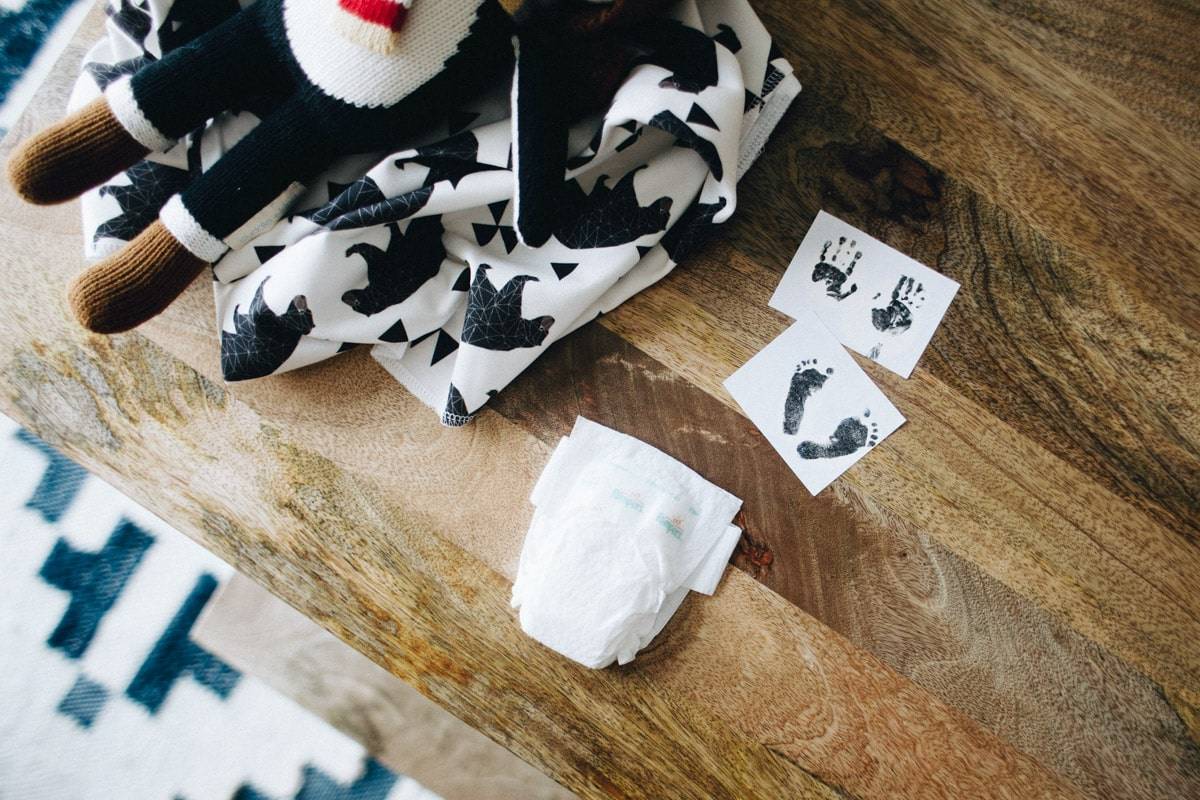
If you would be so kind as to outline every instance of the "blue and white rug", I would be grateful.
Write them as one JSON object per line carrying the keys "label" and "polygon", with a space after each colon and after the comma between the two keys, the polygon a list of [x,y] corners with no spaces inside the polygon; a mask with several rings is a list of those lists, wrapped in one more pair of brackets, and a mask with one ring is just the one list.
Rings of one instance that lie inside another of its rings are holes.
{"label": "blue and white rug", "polygon": [[92,5],[94,0],[0,0],[0,136],[11,127],[68,43]]}
{"label": "blue and white rug", "polygon": [[437,800],[435,796],[409,778],[396,775],[366,755],[361,746],[255,679],[242,675],[190,639],[191,626],[232,568],[0,415],[0,799],[81,798],[171,800]]}

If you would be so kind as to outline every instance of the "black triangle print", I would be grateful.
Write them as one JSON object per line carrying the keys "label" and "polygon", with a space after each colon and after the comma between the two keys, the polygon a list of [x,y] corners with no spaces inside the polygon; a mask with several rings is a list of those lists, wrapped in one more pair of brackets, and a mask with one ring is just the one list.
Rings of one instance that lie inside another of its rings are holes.
{"label": "black triangle print", "polygon": [[506,253],[511,253],[519,243],[519,239],[514,228],[509,226],[500,226],[499,231],[506,248]]}
{"label": "black triangle print", "polygon": [[440,361],[453,352],[459,347],[459,342],[443,330],[439,330],[433,356],[430,365],[435,365]]}
{"label": "black triangle print", "polygon": [[747,89],[745,90],[744,113],[748,113],[752,109],[762,104],[762,100],[754,93]]}
{"label": "black triangle print", "polygon": [[[398,343],[407,341],[407,333],[402,321],[398,319],[394,324],[378,336],[379,340],[388,343]],[[413,341],[413,346],[417,343]]]}
{"label": "black triangle print", "polygon": [[561,280],[569,275],[578,267],[578,263],[566,263],[552,262],[551,266],[558,279]]}
{"label": "black triangle print", "polygon": [[448,133],[452,135],[460,132],[466,128],[480,116],[478,112],[463,111],[459,110],[451,114],[447,121],[448,127]]}
{"label": "black triangle print", "polygon": [[640,139],[645,129],[644,127],[640,127],[635,130],[621,142],[615,148],[617,152],[621,152],[637,143]]}
{"label": "black triangle print", "polygon": [[478,223],[471,223],[475,236],[478,245],[483,246],[487,245],[494,237],[498,230],[498,226],[489,225]]}
{"label": "black triangle print", "polygon": [[697,103],[693,103],[686,120],[687,122],[705,126],[715,130],[719,130],[718,126],[708,113]]}
{"label": "black triangle print", "polygon": [[718,25],[718,33],[711,38],[721,44],[735,54],[741,50],[742,45],[735,31],[727,24],[722,23]]}
{"label": "black triangle print", "polygon": [[259,261],[260,265],[265,263],[276,255],[284,250],[285,246],[255,246],[254,249],[255,254]]}
{"label": "black triangle print", "polygon": [[639,254],[639,258],[644,258],[646,254],[652,250],[654,246],[641,246],[637,246]]}
{"label": "black triangle print", "polygon": [[435,330],[422,335],[411,341],[410,347],[415,347],[419,345],[439,331],[435,329]]}
{"label": "black triangle print", "polygon": [[351,350],[357,347],[359,343],[355,342],[344,342],[338,347],[337,353],[343,353]]}
{"label": "black triangle print", "polygon": [[508,204],[509,200],[502,200],[488,204],[488,206],[495,223],[499,224]]}
{"label": "black triangle print", "polygon": [[468,268],[462,271],[456,280],[452,288],[453,291],[465,292],[469,290],[470,282],[470,269]]}
{"label": "black triangle print", "polygon": [[638,126],[637,120],[630,120],[623,123],[618,126],[618,127],[622,128],[631,133],[635,132]]}
{"label": "black triangle print", "polygon": [[768,63],[764,77],[761,94],[764,97],[772,92],[785,77],[784,73],[773,64]]}

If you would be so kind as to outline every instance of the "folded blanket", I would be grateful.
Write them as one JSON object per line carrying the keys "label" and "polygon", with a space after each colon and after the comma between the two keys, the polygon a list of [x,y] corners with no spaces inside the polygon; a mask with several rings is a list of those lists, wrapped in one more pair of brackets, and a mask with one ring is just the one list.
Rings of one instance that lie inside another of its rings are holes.
{"label": "folded blanket", "polygon": [[[671,57],[635,66],[605,113],[573,127],[565,197],[569,214],[545,245],[533,249],[519,242],[513,227],[512,127],[508,86],[433,125],[427,135],[402,152],[349,159],[313,182],[278,224],[228,253],[213,268],[222,368],[227,381],[260,377],[312,364],[360,344],[372,344],[372,354],[398,381],[436,411],[446,425],[462,425],[554,342],[668,274],[708,227],[726,221],[736,208],[736,183],[764,147],[767,137],[799,90],[799,84],[746,0],[684,0],[672,8],[673,27],[661,38]],[[115,250],[154,220],[163,203],[194,174],[207,168],[258,122],[253,107],[221,116],[165,153],[155,155],[83,198],[86,255],[97,258]],[[210,28],[239,7],[231,0],[113,0],[107,34],[89,53],[71,99],[72,108],[90,101],[108,84]]]}

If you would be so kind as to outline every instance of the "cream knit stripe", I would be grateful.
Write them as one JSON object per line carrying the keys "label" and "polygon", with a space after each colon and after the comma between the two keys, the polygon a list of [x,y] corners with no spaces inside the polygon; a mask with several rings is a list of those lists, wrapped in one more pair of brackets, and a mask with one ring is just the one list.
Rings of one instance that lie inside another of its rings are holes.
{"label": "cream knit stripe", "polygon": [[108,86],[104,94],[113,115],[131,136],[145,147],[152,151],[163,151],[170,147],[175,141],[158,130],[143,113],[133,95],[130,77],[124,77]]}
{"label": "cream knit stripe", "polygon": [[180,195],[176,194],[169,199],[160,212],[159,218],[162,223],[180,244],[195,256],[208,263],[215,263],[229,248],[226,243],[207,232],[186,208]]}

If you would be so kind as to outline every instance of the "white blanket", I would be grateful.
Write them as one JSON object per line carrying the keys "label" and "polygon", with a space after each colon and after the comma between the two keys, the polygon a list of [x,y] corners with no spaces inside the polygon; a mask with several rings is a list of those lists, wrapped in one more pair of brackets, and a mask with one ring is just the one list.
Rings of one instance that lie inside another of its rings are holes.
{"label": "white blanket", "polygon": [[[305,367],[359,344],[370,344],[375,358],[449,425],[462,425],[555,341],[624,301],[671,271],[706,227],[726,221],[736,208],[736,186],[800,87],[746,0],[682,0],[671,14],[696,32],[685,63],[698,65],[685,77],[648,63],[634,68],[603,117],[586,120],[573,129],[570,168],[571,219],[540,249],[520,245],[512,228],[514,185],[507,86],[442,123],[407,151],[351,159],[313,183],[278,223],[216,263],[214,284],[223,369],[230,381]],[[258,121],[249,110],[225,114],[166,153],[156,155],[83,198],[86,255],[96,257],[112,252],[150,223],[167,198],[213,162]],[[112,12],[107,36],[90,51],[71,100],[73,107],[91,100],[113,76],[128,73],[237,8],[232,0],[118,0]]]}

